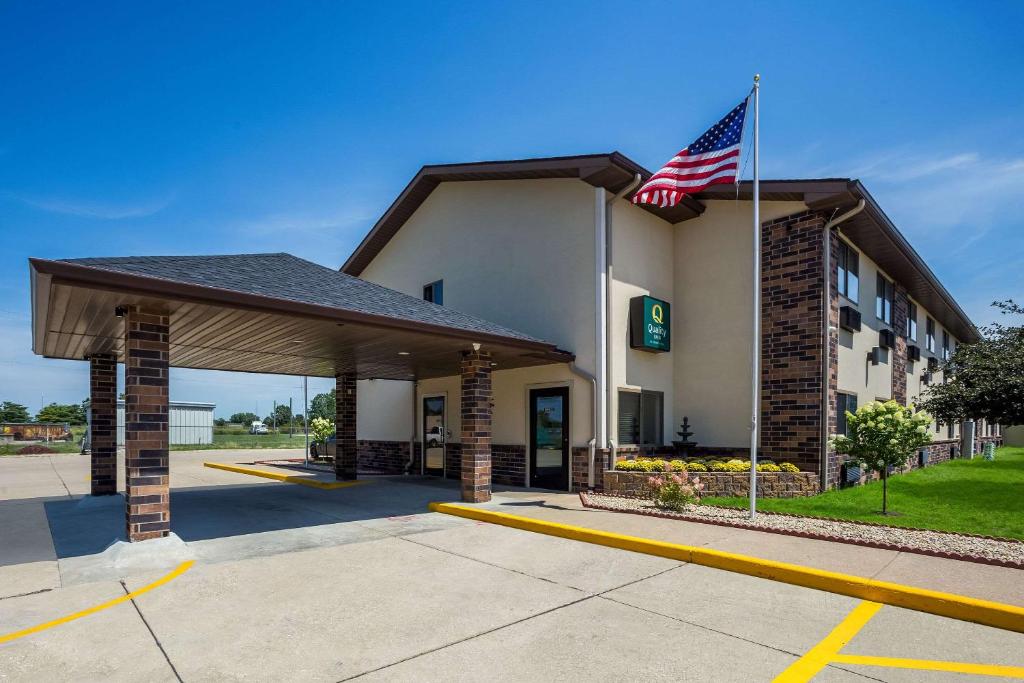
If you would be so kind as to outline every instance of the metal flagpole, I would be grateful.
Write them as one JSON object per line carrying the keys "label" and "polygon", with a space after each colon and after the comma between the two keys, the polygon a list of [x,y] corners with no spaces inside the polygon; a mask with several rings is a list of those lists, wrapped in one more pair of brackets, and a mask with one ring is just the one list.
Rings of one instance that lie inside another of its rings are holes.
{"label": "metal flagpole", "polygon": [[761,229],[759,217],[759,120],[759,73],[754,76],[753,94],[753,181],[752,186],[753,218],[753,327],[751,359],[752,363],[751,415],[750,470],[749,512],[751,520],[756,517],[757,454],[759,438],[759,412],[760,394],[759,390],[760,368],[761,262]]}

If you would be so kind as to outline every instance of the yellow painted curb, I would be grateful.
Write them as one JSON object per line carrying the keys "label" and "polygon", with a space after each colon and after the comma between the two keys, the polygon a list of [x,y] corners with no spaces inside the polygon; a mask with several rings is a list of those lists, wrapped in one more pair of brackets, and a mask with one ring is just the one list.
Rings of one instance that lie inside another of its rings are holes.
{"label": "yellow painted curb", "polygon": [[63,617],[28,628],[6,634],[0,636],[0,644],[12,641],[57,626],[73,621],[125,602],[150,591],[171,581],[190,569],[195,562],[190,560],[182,563],[176,569],[154,582],[134,591],[97,605]]}
{"label": "yellow painted curb", "polygon": [[838,573],[699,547],[671,543],[534,519],[457,504],[429,503],[429,510],[569,539],[667,558],[805,587],[1013,631],[1024,633],[1024,608],[1016,606]]}
{"label": "yellow painted curb", "polygon": [[204,462],[205,467],[249,475],[326,490],[345,488],[365,483],[365,481],[358,481],[326,482],[301,476],[296,476],[226,464],[209,462]]}

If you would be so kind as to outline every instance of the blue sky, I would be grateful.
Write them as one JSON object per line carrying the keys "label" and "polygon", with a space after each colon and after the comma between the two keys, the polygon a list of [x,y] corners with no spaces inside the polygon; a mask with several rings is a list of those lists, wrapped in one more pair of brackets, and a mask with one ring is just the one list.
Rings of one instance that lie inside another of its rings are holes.
{"label": "blue sky", "polygon": [[[730,3],[728,12],[704,3],[579,2],[281,3],[49,3],[41,0],[0,6],[0,397],[38,407],[41,401],[80,401],[88,391],[84,363],[36,359],[30,351],[27,257],[287,251],[336,268],[422,164],[619,150],[652,169],[690,141],[744,97],[754,71],[762,74],[762,175],[766,177],[859,176],[977,323],[993,318],[988,305],[995,298],[1024,297],[1024,137],[1021,133],[1024,3]],[[272,400],[301,402],[301,379],[179,370],[172,375],[172,399],[216,401],[222,414],[249,409],[267,413]],[[315,379],[311,393],[331,384]]]}

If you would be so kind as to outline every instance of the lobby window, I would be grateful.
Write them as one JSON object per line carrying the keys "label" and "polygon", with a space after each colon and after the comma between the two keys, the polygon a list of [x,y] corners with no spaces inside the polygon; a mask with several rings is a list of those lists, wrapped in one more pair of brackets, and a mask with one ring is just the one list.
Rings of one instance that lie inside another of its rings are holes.
{"label": "lobby window", "polygon": [[620,445],[661,445],[663,441],[663,393],[654,391],[629,391],[619,390],[618,395],[618,440]]}
{"label": "lobby window", "polygon": [[942,349],[942,356],[943,360],[948,361],[951,355],[950,344],[950,339],[948,331],[943,330],[942,336],[943,340]]}
{"label": "lobby window", "polygon": [[935,322],[930,317],[926,319],[926,349],[930,352],[935,353]]}
{"label": "lobby window", "polygon": [[908,305],[907,321],[905,334],[907,339],[916,342],[917,340],[917,305],[911,302]]}
{"label": "lobby window", "polygon": [[443,280],[439,280],[432,283],[425,285],[423,289],[423,300],[440,305],[443,305]]}
{"label": "lobby window", "polygon": [[854,414],[857,409],[857,396],[852,394],[838,393],[836,398],[837,406],[837,434],[846,436],[847,432],[846,410]]}
{"label": "lobby window", "polygon": [[838,292],[856,304],[859,297],[859,254],[847,244],[840,240],[838,251]]}
{"label": "lobby window", "polygon": [[876,317],[887,324],[892,325],[892,314],[894,294],[894,284],[878,273],[877,278],[876,303]]}

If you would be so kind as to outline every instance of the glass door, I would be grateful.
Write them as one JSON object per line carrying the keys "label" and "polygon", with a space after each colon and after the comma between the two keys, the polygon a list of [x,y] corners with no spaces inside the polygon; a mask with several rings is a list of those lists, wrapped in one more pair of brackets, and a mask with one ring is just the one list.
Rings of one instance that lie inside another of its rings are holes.
{"label": "glass door", "polygon": [[445,406],[446,400],[444,396],[423,397],[423,436],[422,451],[424,455],[423,462],[423,474],[443,477],[445,473],[445,446],[447,435],[445,416]]}
{"label": "glass door", "polygon": [[567,490],[569,485],[569,396],[567,387],[552,388],[531,390],[529,395],[530,411],[530,486],[561,490]]}

